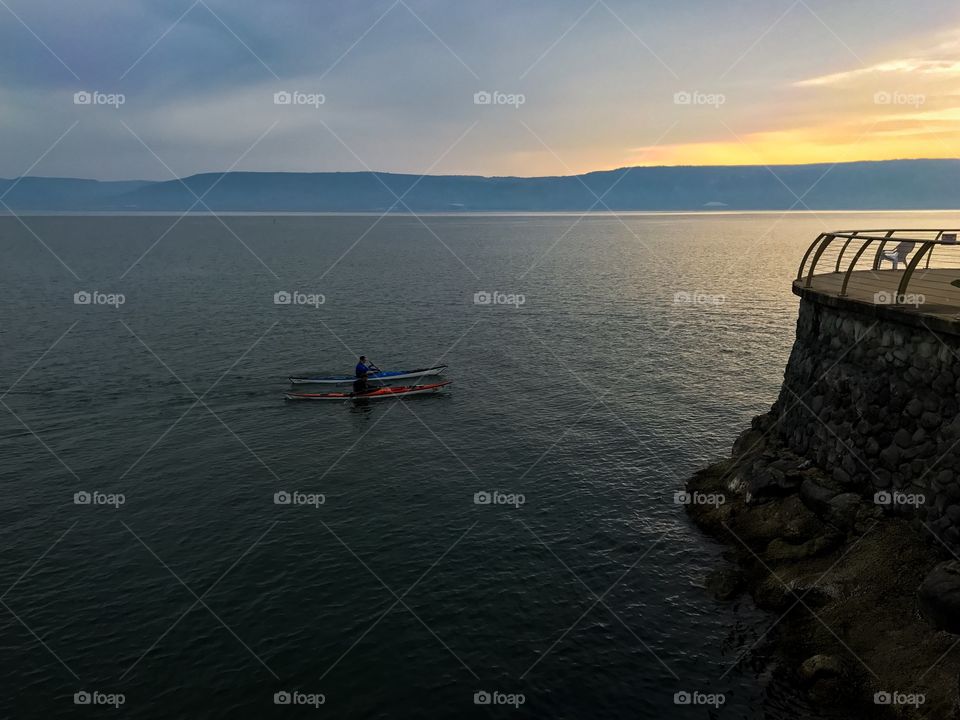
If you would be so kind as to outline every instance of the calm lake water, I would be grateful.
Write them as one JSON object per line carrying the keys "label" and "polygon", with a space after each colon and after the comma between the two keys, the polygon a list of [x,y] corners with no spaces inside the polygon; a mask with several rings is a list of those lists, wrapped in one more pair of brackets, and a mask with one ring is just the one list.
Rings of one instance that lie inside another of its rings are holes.
{"label": "calm lake water", "polygon": [[[337,717],[672,718],[821,717],[798,702],[787,680],[751,649],[776,618],[741,603],[711,602],[701,585],[723,550],[690,525],[674,494],[693,471],[728,451],[739,430],[774,401],[793,339],[797,302],[789,287],[804,249],[819,231],[844,228],[941,225],[945,214],[817,214],[589,216],[279,216],[36,217],[0,218],[2,386],[1,418],[0,716],[75,717],[74,693],[124,694],[118,718]],[[284,403],[290,373],[348,374],[360,353],[389,369],[448,363],[449,393],[357,408],[341,403]],[[675,692],[724,693],[720,708],[674,705]],[[523,495],[523,504],[476,505],[476,492]],[[325,699],[321,709],[276,706],[275,693],[296,691],[296,702]],[[324,296],[323,304],[274,304],[281,291]],[[474,705],[480,691],[519,701],[520,707]],[[277,505],[280,491],[313,495],[314,505]],[[514,304],[476,304],[475,293],[495,293]],[[74,294],[86,291],[100,301],[123,304],[74,304]],[[81,491],[115,504],[75,504]]]}

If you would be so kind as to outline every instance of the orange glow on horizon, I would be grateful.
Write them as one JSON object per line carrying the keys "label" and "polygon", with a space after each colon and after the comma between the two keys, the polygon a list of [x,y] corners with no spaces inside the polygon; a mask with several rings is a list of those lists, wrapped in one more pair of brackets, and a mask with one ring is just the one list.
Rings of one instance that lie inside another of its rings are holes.
{"label": "orange glow on horizon", "polygon": [[824,125],[783,130],[763,131],[737,135],[732,128],[721,126],[716,139],[696,142],[664,143],[660,145],[630,149],[625,158],[613,160],[608,167],[643,166],[787,165],[907,159],[960,158],[960,107],[942,107],[923,111],[919,109],[877,117],[875,109],[873,114],[850,112],[838,117],[831,117]]}
{"label": "orange glow on horizon", "polygon": [[806,130],[758,133],[725,141],[714,141],[660,146],[640,149],[628,162],[619,164],[644,166],[673,165],[704,166],[715,165],[783,165],[907,159],[960,157],[960,127],[949,131],[923,133],[921,138],[914,133],[874,135],[833,134],[827,131],[814,131]]}
{"label": "orange glow on horizon", "polygon": [[514,172],[490,174],[529,176],[569,175],[637,166],[722,166],[830,164],[863,161],[960,158],[960,107],[934,110],[895,113],[879,117],[853,114],[833,118],[825,125],[737,134],[733,125],[719,124],[712,140],[670,143],[670,132],[659,145],[622,150],[614,147],[593,148],[589,146],[562,148],[555,153],[538,148],[512,154],[508,162]]}

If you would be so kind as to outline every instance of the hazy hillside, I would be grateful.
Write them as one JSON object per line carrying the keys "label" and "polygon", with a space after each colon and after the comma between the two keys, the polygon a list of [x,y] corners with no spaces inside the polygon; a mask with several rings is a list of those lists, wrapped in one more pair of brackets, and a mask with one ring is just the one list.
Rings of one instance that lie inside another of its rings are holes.
{"label": "hazy hillside", "polygon": [[[196,193],[210,209],[218,211],[370,211],[483,211],[636,210],[695,210],[716,208],[737,210],[834,209],[923,209],[960,207],[960,160],[910,160],[786,166],[674,167],[639,167],[567,177],[491,178],[472,176],[425,176],[384,173],[207,173],[170,181],[99,182],[91,180],[31,177],[21,179],[7,194],[14,180],[0,180],[3,202],[16,211],[185,211],[197,202]],[[195,210],[206,210],[196,203]]]}

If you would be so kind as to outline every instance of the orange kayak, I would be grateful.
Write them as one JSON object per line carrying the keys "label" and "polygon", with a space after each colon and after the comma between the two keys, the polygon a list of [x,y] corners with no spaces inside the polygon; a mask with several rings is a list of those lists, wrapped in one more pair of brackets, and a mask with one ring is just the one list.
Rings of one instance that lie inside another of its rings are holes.
{"label": "orange kayak", "polygon": [[326,400],[331,401],[338,400],[342,401],[349,400],[366,400],[403,397],[415,395],[437,393],[453,381],[444,381],[438,383],[421,385],[388,387],[380,387],[361,393],[332,392],[328,393],[305,393],[289,392],[284,395],[287,400]]}

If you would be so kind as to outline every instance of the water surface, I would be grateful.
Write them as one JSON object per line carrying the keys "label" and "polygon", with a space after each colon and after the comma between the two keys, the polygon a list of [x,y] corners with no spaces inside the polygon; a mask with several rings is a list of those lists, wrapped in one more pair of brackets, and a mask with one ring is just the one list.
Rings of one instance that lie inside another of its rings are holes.
{"label": "water surface", "polygon": [[[813,214],[402,216],[117,216],[0,218],[4,304],[0,312],[0,370],[7,393],[0,414],[3,493],[0,497],[2,716],[73,717],[77,690],[124,693],[123,717],[283,717],[296,710],[273,704],[276,691],[323,693],[328,716],[368,718],[446,716],[655,718],[811,717],[773,666],[751,650],[775,619],[743,602],[721,605],[708,599],[701,582],[723,551],[690,524],[673,495],[693,471],[726,452],[741,429],[775,399],[793,337],[797,303],[789,284],[807,244],[821,231],[860,226],[938,226],[942,215]],[[348,373],[360,353],[391,369],[446,362],[454,384],[448,395],[366,406],[283,403],[289,373]],[[674,705],[674,692],[695,690],[727,697],[720,709]],[[520,709],[473,705],[480,690],[524,694]],[[521,507],[475,505],[474,493],[493,490],[525,496]],[[74,504],[80,491],[124,494],[120,508]],[[320,507],[275,505],[279,491],[324,494]],[[73,304],[80,291],[124,294],[121,306]],[[323,294],[323,305],[276,305],[278,291]],[[523,295],[520,305],[475,305],[476,292]]]}

